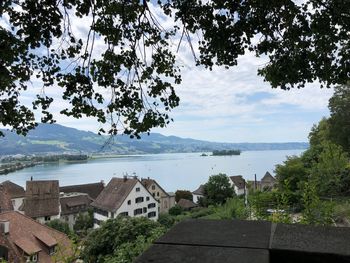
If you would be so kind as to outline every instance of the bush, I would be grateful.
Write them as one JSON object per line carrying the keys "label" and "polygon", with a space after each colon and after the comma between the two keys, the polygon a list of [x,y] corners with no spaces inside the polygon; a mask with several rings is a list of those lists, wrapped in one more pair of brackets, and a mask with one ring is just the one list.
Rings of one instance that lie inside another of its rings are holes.
{"label": "bush", "polygon": [[180,206],[176,205],[175,206],[169,209],[169,214],[175,216],[180,215],[183,211],[183,210]]}
{"label": "bush", "polygon": [[163,213],[159,215],[158,222],[162,225],[167,228],[169,228],[173,226],[175,222],[175,219],[170,215],[166,213]]}

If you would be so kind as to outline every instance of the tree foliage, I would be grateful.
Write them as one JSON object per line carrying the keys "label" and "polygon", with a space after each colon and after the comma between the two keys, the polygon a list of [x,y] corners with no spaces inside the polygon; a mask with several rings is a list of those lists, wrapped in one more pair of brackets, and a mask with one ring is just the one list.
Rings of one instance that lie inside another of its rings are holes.
{"label": "tree foliage", "polygon": [[343,147],[346,152],[350,153],[350,82],[346,85],[342,85],[335,87],[334,95],[330,98],[329,103],[329,108],[331,115],[329,119],[330,131],[330,137],[333,142]]}
{"label": "tree foliage", "polygon": [[230,184],[228,176],[225,174],[220,174],[210,176],[208,181],[204,186],[204,197],[205,201],[201,200],[202,204],[204,201],[207,205],[214,204],[224,204],[228,198],[232,198],[235,195],[233,187]]}
{"label": "tree foliage", "polygon": [[[268,56],[269,62],[257,72],[275,88],[288,89],[294,87],[303,87],[305,83],[317,80],[323,85],[345,84],[348,79],[350,53],[348,31],[350,27],[349,10],[346,0],[317,1],[313,0],[299,1],[220,1],[170,0],[157,2],[148,0],[114,1],[67,0],[63,1],[43,0],[6,0],[0,2],[1,25],[0,30],[0,123],[22,134],[35,127],[38,113],[42,122],[54,122],[54,117],[50,109],[53,99],[44,90],[55,86],[69,106],[60,108],[60,113],[77,118],[92,117],[101,123],[110,123],[109,134],[124,132],[133,136],[157,126],[163,127],[170,122],[169,111],[180,103],[174,87],[181,82],[180,68],[172,47],[174,42],[179,46],[184,39],[188,40],[197,65],[202,65],[210,69],[215,65],[229,67],[237,65],[238,57],[249,51],[259,56]],[[32,85],[34,78],[40,80],[41,90],[30,106],[23,103],[21,97]],[[150,5],[157,8],[159,15],[172,21],[166,29],[160,24]],[[72,30],[76,24],[87,26],[84,34]],[[198,50],[191,45],[195,40],[198,44]],[[96,47],[98,40],[103,43]]]}
{"label": "tree foliage", "polygon": [[193,193],[192,195],[191,191],[187,190],[177,190],[175,193],[175,201],[178,202],[180,202],[178,201],[182,199],[186,199],[192,201],[193,201]]}
{"label": "tree foliage", "polygon": [[132,262],[133,259],[141,253],[157,238],[164,233],[165,229],[158,223],[143,217],[134,218],[124,217],[120,217],[108,220],[102,224],[100,228],[94,230],[88,235],[83,245],[82,256],[85,262],[92,262],[96,263],[107,262]]}
{"label": "tree foliage", "polygon": [[62,221],[58,219],[54,219],[46,223],[46,225],[61,232],[67,234],[65,235],[71,236],[73,233],[69,227],[68,223]]}

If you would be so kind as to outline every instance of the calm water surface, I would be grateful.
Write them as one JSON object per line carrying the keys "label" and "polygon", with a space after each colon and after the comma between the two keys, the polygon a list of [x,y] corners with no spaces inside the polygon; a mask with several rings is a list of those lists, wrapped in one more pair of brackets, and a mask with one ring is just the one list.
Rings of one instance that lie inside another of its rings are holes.
{"label": "calm water surface", "polygon": [[287,155],[299,155],[304,150],[284,150],[282,151],[250,151],[242,152],[240,156],[213,156],[201,157],[199,153],[189,153],[161,154],[130,156],[115,158],[110,158],[91,160],[85,163],[74,163],[46,164],[25,169],[6,175],[0,175],[0,182],[10,180],[20,185],[25,186],[25,182],[32,176],[34,180],[46,180],[55,179],[59,180],[61,186],[75,184],[79,184],[96,182],[104,180],[107,184],[112,177],[121,177],[127,172],[130,176],[134,173],[138,176],[143,178],[150,177],[156,179],[161,186],[167,191],[175,191],[178,189],[184,189],[195,190],[200,184],[205,183],[210,175],[221,173],[225,173],[229,175],[243,175],[245,179],[253,180],[256,173],[258,181],[267,171],[273,174],[275,165],[281,163],[285,160]]}

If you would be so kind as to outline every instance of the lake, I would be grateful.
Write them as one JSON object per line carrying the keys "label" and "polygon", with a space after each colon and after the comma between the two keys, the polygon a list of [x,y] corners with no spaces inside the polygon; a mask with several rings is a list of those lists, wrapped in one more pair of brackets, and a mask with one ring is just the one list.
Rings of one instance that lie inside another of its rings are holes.
{"label": "lake", "polygon": [[126,156],[115,158],[94,159],[84,163],[67,163],[45,164],[25,169],[6,175],[0,175],[0,182],[10,180],[20,185],[25,186],[25,182],[32,176],[34,180],[50,180],[55,179],[59,180],[61,186],[75,184],[80,184],[96,182],[104,180],[107,184],[112,177],[121,177],[126,174],[131,175],[135,174],[140,178],[150,177],[156,180],[165,190],[174,192],[178,189],[187,189],[193,191],[201,184],[205,183],[211,175],[222,173],[229,175],[243,175],[244,179],[253,180],[256,173],[258,181],[263,177],[266,171],[273,173],[276,164],[282,163],[286,158],[286,156],[301,154],[304,150],[277,150],[273,151],[247,151],[243,152],[238,156],[214,156],[200,157],[201,153],[189,153],[155,154]]}

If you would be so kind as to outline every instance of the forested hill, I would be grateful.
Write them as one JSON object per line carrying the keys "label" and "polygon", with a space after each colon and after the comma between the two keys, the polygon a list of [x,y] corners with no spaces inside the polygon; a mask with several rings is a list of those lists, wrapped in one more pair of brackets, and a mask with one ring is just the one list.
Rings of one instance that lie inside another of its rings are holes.
{"label": "forested hill", "polygon": [[75,129],[56,124],[40,124],[36,129],[32,131],[25,137],[3,130],[6,137],[0,137],[0,155],[27,154],[64,153],[104,153],[127,154],[156,153],[179,152],[210,152],[214,150],[222,150],[239,149],[243,151],[250,150],[275,150],[298,149],[304,149],[308,147],[308,143],[296,143],[292,142],[288,143],[219,143],[190,139],[186,139],[174,136],[165,136],[158,133],[152,133],[149,135],[142,135],[142,140],[132,139],[125,135],[119,135],[110,140],[105,136],[100,136],[94,133]]}

